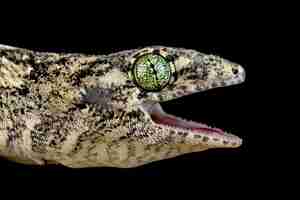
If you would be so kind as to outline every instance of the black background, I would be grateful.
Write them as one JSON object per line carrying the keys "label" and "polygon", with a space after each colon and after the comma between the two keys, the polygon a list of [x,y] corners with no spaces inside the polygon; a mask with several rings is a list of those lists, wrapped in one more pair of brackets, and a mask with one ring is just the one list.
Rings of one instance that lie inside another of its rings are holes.
{"label": "black background", "polygon": [[159,45],[191,48],[206,53],[215,54],[241,64],[246,70],[246,82],[237,86],[212,90],[204,93],[191,95],[163,106],[166,111],[186,118],[207,123],[235,133],[243,139],[244,143],[239,149],[215,149],[203,152],[190,154],[167,160],[157,162],[133,169],[96,168],[92,169],[71,169],[59,166],[46,168],[20,165],[2,160],[0,162],[0,176],[2,181],[14,185],[14,187],[21,188],[27,185],[32,189],[38,187],[45,195],[52,191],[58,191],[69,194],[94,194],[100,198],[104,193],[114,196],[119,194],[123,195],[127,194],[132,195],[144,190],[143,196],[152,195],[161,197],[159,191],[168,195],[176,194],[191,195],[200,198],[207,196],[227,198],[235,198],[240,193],[248,197],[267,190],[270,182],[275,183],[278,179],[278,173],[273,171],[268,165],[274,156],[267,147],[266,141],[270,143],[266,125],[267,121],[274,111],[270,106],[267,97],[273,91],[269,87],[267,79],[273,77],[270,73],[270,66],[274,71],[275,66],[270,64],[270,49],[275,48],[279,45],[279,39],[274,43],[274,24],[279,23],[280,17],[275,19],[269,15],[273,7],[242,3],[244,4],[225,5],[215,4],[211,5],[185,4],[173,2],[166,5],[159,3],[148,2],[128,5],[117,4],[111,7],[104,5],[67,4],[62,7],[58,4],[41,6],[43,8],[19,9],[16,16],[10,13],[3,15],[0,43],[8,45],[22,47],[40,51],[67,52],[103,54],[150,45]]}

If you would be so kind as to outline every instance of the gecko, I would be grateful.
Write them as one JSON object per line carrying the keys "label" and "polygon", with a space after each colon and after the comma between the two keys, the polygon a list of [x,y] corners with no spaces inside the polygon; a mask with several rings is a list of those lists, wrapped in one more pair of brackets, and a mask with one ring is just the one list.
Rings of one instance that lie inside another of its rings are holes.
{"label": "gecko", "polygon": [[214,148],[235,148],[241,146],[242,142],[241,138],[218,128],[211,127],[203,123],[188,120],[165,112],[162,108],[160,103],[165,102],[198,92],[242,83],[245,79],[245,69],[240,65],[219,56],[202,53],[196,50],[179,47],[149,46],[102,55],[94,54],[45,52],[10,46],[0,45],[0,156],[9,160],[22,164],[46,166],[52,164],[57,164],[72,168],[103,167],[129,168],[141,166],[153,162],[171,158],[189,153],[202,151]]}

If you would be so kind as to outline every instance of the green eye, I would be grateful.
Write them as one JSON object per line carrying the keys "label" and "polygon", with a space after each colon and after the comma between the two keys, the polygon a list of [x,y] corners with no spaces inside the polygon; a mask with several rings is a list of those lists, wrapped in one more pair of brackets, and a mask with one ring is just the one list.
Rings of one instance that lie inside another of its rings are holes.
{"label": "green eye", "polygon": [[139,57],[137,59],[133,67],[133,75],[136,82],[140,87],[146,90],[153,91],[157,91],[162,89],[168,84],[171,77],[172,71],[171,67],[168,61],[162,56],[158,54],[157,54],[149,53],[151,54],[146,54]]}

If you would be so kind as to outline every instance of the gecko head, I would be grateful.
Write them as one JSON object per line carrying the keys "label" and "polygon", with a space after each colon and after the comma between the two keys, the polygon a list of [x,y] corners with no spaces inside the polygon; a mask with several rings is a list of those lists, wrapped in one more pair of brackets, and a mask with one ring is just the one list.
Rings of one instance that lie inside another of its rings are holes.
{"label": "gecko head", "polygon": [[211,148],[236,147],[240,146],[242,141],[239,137],[218,128],[214,128],[199,122],[189,121],[167,113],[163,111],[160,102],[165,102],[195,93],[200,92],[219,87],[223,87],[238,84],[245,80],[245,71],[240,65],[217,56],[203,54],[197,51],[179,48],[155,46],[139,50],[132,55],[132,69],[130,73],[130,77],[138,88],[139,93],[137,96],[141,111],[145,113],[149,118],[150,123],[156,128],[153,137],[159,137],[159,133],[176,145],[181,145],[191,147],[186,152],[197,151]]}

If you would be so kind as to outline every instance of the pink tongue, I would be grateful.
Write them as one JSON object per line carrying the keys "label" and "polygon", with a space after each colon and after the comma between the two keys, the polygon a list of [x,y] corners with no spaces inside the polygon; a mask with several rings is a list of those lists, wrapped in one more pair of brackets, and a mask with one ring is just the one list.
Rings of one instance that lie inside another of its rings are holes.
{"label": "pink tongue", "polygon": [[224,134],[224,133],[221,129],[215,128],[193,128],[193,130],[205,131],[210,132],[217,132],[219,134]]}
{"label": "pink tongue", "polygon": [[170,115],[164,115],[164,116],[152,114],[151,116],[154,122],[171,126],[179,127],[187,129],[191,129],[197,131],[204,131],[209,133],[214,132],[216,132],[220,134],[223,134],[223,132],[221,129],[215,128],[210,128],[203,124],[198,123],[194,122],[188,122]]}

